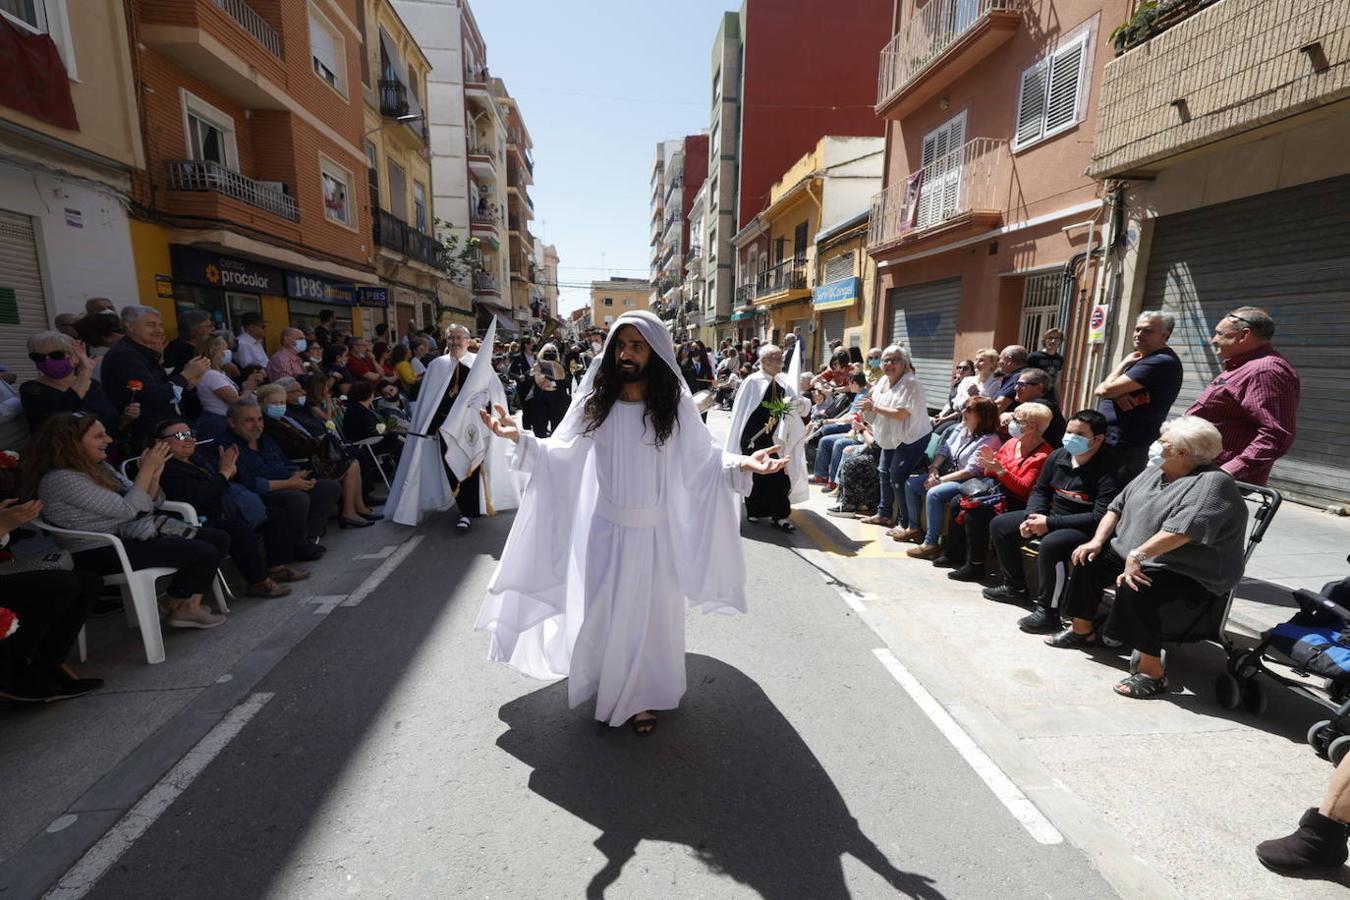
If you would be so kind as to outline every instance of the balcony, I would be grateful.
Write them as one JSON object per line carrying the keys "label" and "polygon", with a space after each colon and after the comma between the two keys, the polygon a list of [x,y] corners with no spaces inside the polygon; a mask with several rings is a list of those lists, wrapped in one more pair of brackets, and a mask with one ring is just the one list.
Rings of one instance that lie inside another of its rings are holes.
{"label": "balcony", "polygon": [[496,296],[500,296],[500,286],[496,277],[484,271],[480,270],[474,273],[473,280],[473,286],[476,293],[486,294]]}
{"label": "balcony", "polygon": [[920,242],[931,243],[972,235],[1002,225],[1004,183],[1009,175],[1004,163],[1007,158],[1007,141],[998,139],[975,138],[877,194],[872,200],[868,250],[874,256],[887,254],[901,247],[909,248]]}
{"label": "balcony", "polygon": [[791,259],[781,261],[758,275],[754,287],[754,303],[767,305],[798,299],[803,295],[809,295],[807,284],[807,265],[805,259]]}
{"label": "balcony", "polygon": [[275,26],[243,0],[141,0],[137,39],[147,47],[164,55],[211,87],[250,108],[261,109],[284,109],[286,74],[284,65],[282,36]]}
{"label": "balcony", "polygon": [[1104,67],[1093,158],[1087,173],[1095,178],[1152,175],[1185,152],[1218,150],[1233,143],[1295,126],[1346,96],[1345,37],[1350,28],[1350,5],[1341,0],[1314,0],[1301,4],[1271,3],[1258,0],[1172,0],[1141,11],[1116,35],[1120,55]]}
{"label": "balcony", "polygon": [[501,213],[491,204],[482,204],[470,213],[470,223],[471,231],[487,231],[496,232],[502,221]]}
{"label": "balcony", "polygon": [[937,95],[1015,34],[1021,22],[1021,0],[931,0],[909,19],[880,54],[876,114],[893,120],[903,118]]}
{"label": "balcony", "polygon": [[377,211],[374,229],[374,239],[377,245],[404,255],[410,260],[438,269],[445,269],[445,253],[444,246],[432,236],[424,233],[409,225],[391,213],[381,209]]}
{"label": "balcony", "polygon": [[214,193],[228,197],[293,222],[298,222],[300,218],[298,206],[293,198],[281,191],[213,162],[197,160],[178,160],[166,162],[170,190]]}
{"label": "balcony", "polygon": [[408,114],[410,110],[407,94],[407,87],[401,80],[382,78],[378,82],[381,115],[386,117],[395,118]]}
{"label": "balcony", "polygon": [[687,274],[689,278],[699,278],[703,273],[703,260],[701,248],[697,247],[693,247],[689,252],[685,259],[685,265]]}
{"label": "balcony", "polygon": [[495,180],[497,176],[495,151],[489,146],[470,140],[466,148],[468,166],[472,174],[481,180],[489,183]]}

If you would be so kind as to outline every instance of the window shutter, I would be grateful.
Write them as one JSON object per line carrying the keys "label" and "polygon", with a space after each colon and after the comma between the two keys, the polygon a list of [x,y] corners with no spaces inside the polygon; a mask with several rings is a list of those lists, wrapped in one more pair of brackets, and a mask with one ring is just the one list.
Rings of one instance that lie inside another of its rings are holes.
{"label": "window shutter", "polygon": [[922,149],[921,167],[929,165],[936,157],[936,144],[938,133],[934,132],[924,138]]}
{"label": "window shutter", "polygon": [[329,27],[311,11],[310,16],[310,43],[312,56],[338,77],[341,84],[342,70],[338,61],[339,56],[336,39]]}
{"label": "window shutter", "polygon": [[1045,135],[1049,135],[1072,125],[1078,121],[1080,89],[1086,56],[1086,41],[1079,40],[1055,53],[1049,67],[1049,83],[1046,108]]}
{"label": "window shutter", "polygon": [[1043,133],[1046,103],[1047,65],[1041,62],[1023,72],[1021,79],[1015,135],[1015,144],[1019,146],[1040,137]]}
{"label": "window shutter", "polygon": [[828,259],[825,266],[825,282],[829,283],[839,281],[851,277],[854,272],[854,255],[851,251],[834,256]]}

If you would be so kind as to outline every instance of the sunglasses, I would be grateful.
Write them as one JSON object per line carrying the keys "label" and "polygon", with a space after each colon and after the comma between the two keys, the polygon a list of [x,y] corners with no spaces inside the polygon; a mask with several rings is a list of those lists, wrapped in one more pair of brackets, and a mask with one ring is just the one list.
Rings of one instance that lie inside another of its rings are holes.
{"label": "sunglasses", "polygon": [[1036,386],[1032,383],[1020,381],[1014,384],[1014,389],[1028,389],[1031,387]]}
{"label": "sunglasses", "polygon": [[38,352],[30,353],[29,357],[33,362],[38,363],[48,359],[53,360],[64,360],[69,358],[69,354],[63,350],[57,350],[44,353]]}
{"label": "sunglasses", "polygon": [[181,441],[185,441],[196,437],[196,432],[189,430],[187,431],[175,431],[160,435],[161,439],[173,438]]}
{"label": "sunglasses", "polygon": [[1248,319],[1234,314],[1228,314],[1225,318],[1241,323],[1246,327],[1252,327],[1252,323]]}

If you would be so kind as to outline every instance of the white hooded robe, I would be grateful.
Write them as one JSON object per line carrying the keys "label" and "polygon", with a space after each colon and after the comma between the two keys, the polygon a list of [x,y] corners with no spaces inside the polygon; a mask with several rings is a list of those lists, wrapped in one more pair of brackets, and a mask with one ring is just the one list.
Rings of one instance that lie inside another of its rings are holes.
{"label": "white hooded robe", "polygon": [[595,696],[595,717],[616,727],[641,711],[676,708],[685,690],[684,605],[710,612],[745,612],[744,571],[736,494],[750,491],[750,475],[740,469],[744,456],[721,451],[706,428],[676,364],[670,335],[656,316],[642,310],[622,315],[611,327],[610,340],[624,325],[636,326],[653,349],[648,365],[669,365],[679,382],[681,396],[676,426],[664,446],[657,446],[643,403],[616,402],[602,425],[587,435],[582,408],[609,344],[586,373],[564,420],[552,437],[541,441],[523,430],[511,464],[528,475],[520,509],[474,628],[491,633],[489,657],[537,679],[569,678],[569,702],[573,707]]}

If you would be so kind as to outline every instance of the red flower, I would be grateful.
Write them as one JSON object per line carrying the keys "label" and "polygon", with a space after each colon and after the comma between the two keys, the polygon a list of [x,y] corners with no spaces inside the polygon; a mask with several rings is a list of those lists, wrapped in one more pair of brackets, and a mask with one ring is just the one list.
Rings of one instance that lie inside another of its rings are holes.
{"label": "red flower", "polygon": [[18,454],[12,451],[2,451],[0,454],[0,469],[14,469],[19,467],[20,462],[20,458]]}
{"label": "red flower", "polygon": [[127,384],[127,389],[134,392],[142,390],[144,386],[142,382],[138,380],[130,380]]}

